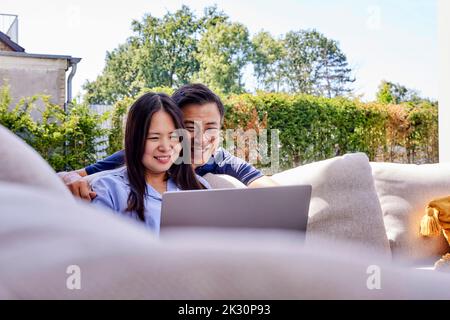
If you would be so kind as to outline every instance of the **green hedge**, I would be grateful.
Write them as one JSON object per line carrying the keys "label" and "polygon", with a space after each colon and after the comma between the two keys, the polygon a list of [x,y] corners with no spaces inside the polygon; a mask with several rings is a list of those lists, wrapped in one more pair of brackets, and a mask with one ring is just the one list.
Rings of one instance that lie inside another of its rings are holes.
{"label": "green hedge", "polygon": [[[60,106],[52,104],[49,96],[39,95],[22,99],[13,107],[8,86],[0,88],[0,124],[12,131],[32,147],[57,171],[79,169],[96,161],[96,147],[107,133],[100,125],[108,115],[100,116],[91,112],[88,105],[80,104],[71,105],[66,115]],[[37,116],[32,118],[33,109]]]}
{"label": "green hedge", "polygon": [[[389,105],[377,103],[364,103],[360,101],[343,98],[324,98],[305,95],[291,95],[287,94],[258,92],[257,94],[245,94],[223,97],[225,109],[224,129],[253,129],[257,132],[262,129],[278,129],[280,144],[280,170],[324,159],[350,152],[365,152],[372,161],[380,161],[410,163],[433,163],[438,161],[438,107],[426,101],[416,105],[409,104]],[[110,153],[123,149],[123,118],[134,99],[128,98],[115,104],[113,120],[114,124],[110,138]],[[171,93],[170,89],[164,89],[166,93]],[[244,154],[248,155],[250,151],[244,150]],[[260,162],[259,167],[263,166]]]}
{"label": "green hedge", "polygon": [[417,105],[406,104],[396,105],[386,105],[375,103],[363,103],[359,101],[342,98],[321,98],[303,95],[292,95],[261,92],[255,95],[248,94],[231,96],[225,100],[226,107],[225,128],[244,128],[279,129],[281,168],[287,168],[344,154],[350,152],[365,152],[372,161],[382,161],[412,163],[432,163],[438,161],[438,107],[427,102],[423,102]]}
{"label": "green hedge", "polygon": [[[325,159],[350,152],[365,152],[372,161],[380,161],[410,163],[433,163],[438,161],[438,107],[428,102],[416,104],[387,105],[376,103],[363,103],[358,100],[320,98],[311,96],[259,92],[255,94],[245,94],[223,97],[226,111],[223,129],[253,129],[257,132],[263,129],[279,129],[279,138],[280,170],[311,162]],[[10,110],[11,99],[7,88],[3,88],[0,95],[0,122],[23,139],[39,152],[56,170],[81,168],[95,161],[96,147],[99,139],[107,134],[109,142],[107,153],[110,154],[123,148],[123,134],[125,115],[135,98],[127,98],[115,104],[111,116],[112,128],[107,132],[101,129],[99,125],[111,115],[100,116],[92,113],[86,105],[73,105],[66,116],[60,107],[50,104],[48,96],[38,96],[20,101],[14,109]],[[36,109],[37,100],[44,105],[42,120],[34,121],[30,115],[30,109]],[[173,89],[153,87],[153,91],[172,93]],[[63,154],[65,140],[67,144],[67,155]],[[261,162],[256,166],[265,167]],[[244,150],[245,154],[249,155],[249,150]],[[142,92],[151,91],[145,88]],[[236,134],[232,139],[238,139]],[[268,138],[270,147],[270,133]]]}

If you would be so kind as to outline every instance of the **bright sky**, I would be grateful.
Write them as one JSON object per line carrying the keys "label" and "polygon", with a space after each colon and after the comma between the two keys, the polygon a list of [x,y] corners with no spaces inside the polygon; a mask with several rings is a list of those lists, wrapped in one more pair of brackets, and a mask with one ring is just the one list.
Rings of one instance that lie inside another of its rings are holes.
{"label": "bright sky", "polygon": [[[204,7],[215,4],[235,21],[246,25],[252,35],[263,29],[277,36],[292,30],[314,28],[339,42],[353,69],[357,80],[354,85],[356,93],[363,94],[365,100],[374,99],[379,83],[384,79],[416,89],[425,97],[437,98],[438,82],[437,5],[435,0],[280,0],[276,1],[262,0],[232,0],[220,1],[198,0],[194,1],[156,0],[134,0],[120,1],[94,0],[69,0],[65,1],[47,0],[1,0],[0,13],[19,14],[19,43],[29,53],[69,55],[82,58],[74,82],[74,96],[81,91],[81,86],[87,79],[94,80],[104,67],[105,51],[111,51],[131,35],[131,20],[141,19],[145,12],[160,17],[168,11],[174,12],[185,3],[200,16]],[[247,71],[245,76],[248,89],[253,89],[252,78]]]}

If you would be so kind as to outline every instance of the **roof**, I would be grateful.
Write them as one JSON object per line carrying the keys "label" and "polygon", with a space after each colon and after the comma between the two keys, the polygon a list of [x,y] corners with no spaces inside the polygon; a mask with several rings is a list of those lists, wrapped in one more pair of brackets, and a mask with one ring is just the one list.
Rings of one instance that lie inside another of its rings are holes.
{"label": "roof", "polygon": [[0,51],[0,56],[9,56],[30,58],[51,59],[60,59],[67,60],[72,64],[76,64],[80,62],[82,58],[78,58],[66,55],[60,55],[40,54],[33,54],[22,52],[16,52]]}
{"label": "roof", "polygon": [[10,39],[10,37],[4,33],[0,31],[0,41],[2,42],[12,49],[13,51],[18,52],[25,52],[25,49]]}

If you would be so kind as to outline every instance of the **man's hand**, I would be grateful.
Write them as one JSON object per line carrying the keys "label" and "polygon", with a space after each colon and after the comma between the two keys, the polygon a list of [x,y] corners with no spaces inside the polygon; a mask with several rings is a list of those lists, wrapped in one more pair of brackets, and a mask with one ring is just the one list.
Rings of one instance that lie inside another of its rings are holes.
{"label": "man's hand", "polygon": [[82,177],[87,176],[86,170],[82,169],[81,170],[68,172],[63,172],[58,174],[62,179],[71,192],[75,196],[83,199],[89,201],[96,197],[96,193],[92,191],[87,181],[83,180]]}
{"label": "man's hand", "polygon": [[269,187],[278,186],[280,185],[269,177],[265,176],[263,176],[251,182],[248,186],[250,188]]}
{"label": "man's hand", "polygon": [[77,197],[81,198],[85,200],[90,201],[94,198],[96,197],[96,193],[92,191],[87,181],[81,179],[68,184],[67,185],[67,186],[74,196]]}

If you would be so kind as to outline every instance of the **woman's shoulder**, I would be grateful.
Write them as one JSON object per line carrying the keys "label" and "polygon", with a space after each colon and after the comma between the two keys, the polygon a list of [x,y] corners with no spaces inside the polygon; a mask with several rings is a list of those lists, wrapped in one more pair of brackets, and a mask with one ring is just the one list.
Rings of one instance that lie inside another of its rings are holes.
{"label": "woman's shoulder", "polygon": [[129,182],[127,174],[126,167],[121,167],[121,168],[113,170],[98,177],[91,181],[91,184],[92,188],[101,187],[110,187],[114,190],[114,186],[119,187],[127,187],[129,186]]}

